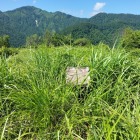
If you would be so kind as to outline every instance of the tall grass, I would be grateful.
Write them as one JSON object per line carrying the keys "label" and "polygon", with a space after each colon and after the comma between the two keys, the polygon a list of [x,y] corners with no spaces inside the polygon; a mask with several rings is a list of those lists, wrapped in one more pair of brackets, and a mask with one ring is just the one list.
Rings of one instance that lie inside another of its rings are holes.
{"label": "tall grass", "polygon": [[[8,59],[0,58],[0,88],[1,86],[0,93],[1,98],[0,102],[1,114],[0,121],[1,139],[41,139],[63,139],[87,140],[112,139],[140,139],[140,100],[139,96],[140,90],[140,64],[138,58],[133,60],[131,54],[120,48],[110,49],[100,44],[99,46],[88,48],[74,48],[70,47],[62,48],[41,48],[35,51],[33,50],[23,50],[17,55]],[[65,71],[68,66],[86,66],[90,67],[90,74],[91,80],[88,89],[84,91],[80,88],[73,87],[72,85],[67,85],[65,79],[66,74]],[[84,97],[83,95],[79,101],[79,94],[84,92]]]}

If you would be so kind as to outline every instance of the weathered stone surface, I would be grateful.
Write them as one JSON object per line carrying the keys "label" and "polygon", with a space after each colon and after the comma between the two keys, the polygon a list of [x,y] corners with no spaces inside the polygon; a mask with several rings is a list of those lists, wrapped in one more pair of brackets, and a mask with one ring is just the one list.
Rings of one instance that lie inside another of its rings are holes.
{"label": "weathered stone surface", "polygon": [[84,85],[89,84],[90,79],[89,72],[89,67],[81,68],[83,67],[68,67],[66,71],[66,83],[70,83],[75,85],[79,85],[83,84]]}

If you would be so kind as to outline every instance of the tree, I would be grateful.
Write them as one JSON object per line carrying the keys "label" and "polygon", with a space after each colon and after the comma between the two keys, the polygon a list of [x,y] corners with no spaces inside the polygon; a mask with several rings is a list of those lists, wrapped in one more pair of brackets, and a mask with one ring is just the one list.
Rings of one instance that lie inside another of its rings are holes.
{"label": "tree", "polygon": [[125,29],[122,39],[122,46],[125,47],[129,47],[140,48],[140,30],[133,30],[129,28]]}
{"label": "tree", "polygon": [[47,30],[46,31],[43,38],[43,42],[44,42],[46,46],[50,46],[52,42],[52,33]]}
{"label": "tree", "polygon": [[10,47],[9,38],[11,38],[7,35],[3,35],[5,36],[1,36],[0,39],[0,48],[5,47],[7,48]]}
{"label": "tree", "polygon": [[54,35],[53,33],[52,40],[52,44],[56,47],[57,46],[61,46],[65,44],[66,45],[65,43],[67,43],[67,38],[66,40],[65,36],[55,33]]}
{"label": "tree", "polygon": [[41,37],[36,34],[34,34],[26,38],[26,46],[32,46],[36,48],[41,42]]}
{"label": "tree", "polygon": [[[71,46],[73,44],[74,40],[75,39],[73,39],[71,34],[66,35],[64,36],[63,34],[63,40],[65,45],[70,45]],[[62,36],[62,35],[61,34],[61,36]]]}

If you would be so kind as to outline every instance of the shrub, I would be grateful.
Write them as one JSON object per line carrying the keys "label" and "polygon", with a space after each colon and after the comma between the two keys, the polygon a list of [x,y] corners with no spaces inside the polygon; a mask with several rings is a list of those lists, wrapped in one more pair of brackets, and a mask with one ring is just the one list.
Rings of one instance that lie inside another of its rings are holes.
{"label": "shrub", "polygon": [[17,54],[18,53],[18,49],[16,48],[7,48],[3,46],[0,50],[0,56],[3,55],[7,57],[9,57],[11,55]]}
{"label": "shrub", "polygon": [[75,45],[73,46],[87,46],[91,44],[90,40],[89,40],[86,38],[80,38],[76,40],[75,40],[73,44]]}
{"label": "shrub", "polygon": [[122,38],[122,46],[125,47],[129,47],[140,48],[140,30],[135,30],[135,31],[129,28],[127,28],[124,33],[123,37]]}
{"label": "shrub", "polygon": [[5,36],[0,36],[0,48],[4,46],[5,47],[10,47],[9,38],[11,38],[7,35],[3,35]]}

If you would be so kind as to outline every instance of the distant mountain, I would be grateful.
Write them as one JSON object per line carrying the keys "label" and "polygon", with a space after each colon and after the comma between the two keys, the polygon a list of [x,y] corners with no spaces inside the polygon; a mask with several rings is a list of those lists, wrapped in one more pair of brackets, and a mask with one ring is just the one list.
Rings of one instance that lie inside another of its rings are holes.
{"label": "distant mountain", "polygon": [[62,34],[66,35],[71,34],[73,38],[77,39],[80,38],[89,38],[87,39],[91,40],[92,43],[95,44],[99,43],[101,41],[105,42],[107,39],[105,35],[106,34],[103,34],[99,27],[99,26],[96,25],[88,22],[84,23],[78,24],[77,25],[71,26],[62,31]]}
{"label": "distant mountain", "polygon": [[2,35],[6,34],[10,36],[10,41],[13,46],[17,47],[25,44],[26,37],[31,35],[34,34],[43,35],[47,29],[48,30],[53,32],[57,32],[66,35],[71,33],[74,38],[85,37],[91,40],[95,44],[100,42],[101,41],[110,44],[121,34],[126,27],[130,27],[134,29],[140,29],[140,15],[124,14],[112,14],[100,13],[88,19],[86,18],[80,18],[69,15],[58,11],[58,12],[51,13],[53,12],[48,12],[32,6],[25,6],[11,11],[3,12],[0,11],[0,35]]}
{"label": "distant mountain", "polygon": [[100,13],[88,19],[88,22],[83,24],[84,23],[82,23],[69,27],[62,32],[62,33],[66,35],[70,33],[71,33],[74,38],[85,37],[89,39],[95,44],[99,43],[101,41],[106,43],[110,45],[114,45],[113,44],[117,38],[118,39],[122,35],[125,28],[129,27],[133,29],[140,29],[140,15],[124,14],[114,14]]}
{"label": "distant mountain", "polygon": [[19,46],[24,44],[25,42],[26,37],[31,35],[33,34],[37,34],[42,35],[45,31],[47,29],[51,31],[56,32],[60,31],[69,26],[82,22],[83,22],[87,19],[83,19],[75,17],[72,16],[61,12],[57,12],[53,13],[42,10],[38,8],[36,8],[32,6],[25,6],[27,7],[23,7],[10,11],[4,12],[0,12],[0,35],[6,34],[10,35],[11,39],[11,44],[15,46]]}
{"label": "distant mountain", "polygon": [[140,22],[140,15],[126,14],[110,14],[104,13],[100,13],[90,18],[89,21],[92,23],[100,25],[105,25],[109,23],[125,23],[130,25],[131,23],[133,26],[134,22],[135,24],[139,24]]}

